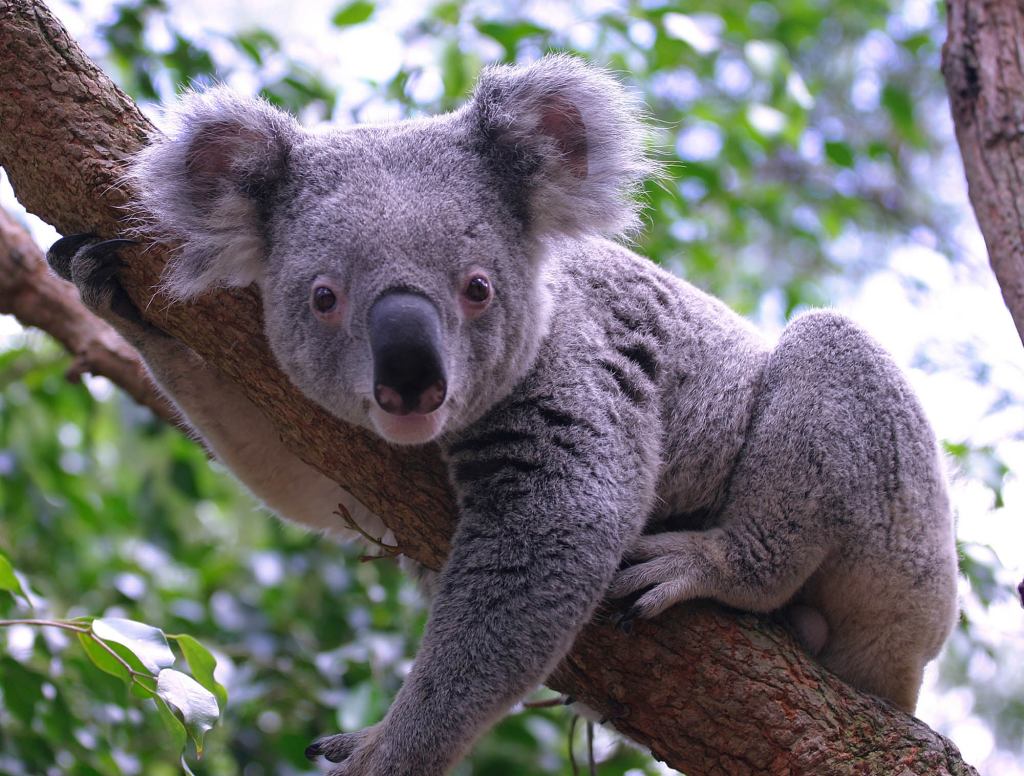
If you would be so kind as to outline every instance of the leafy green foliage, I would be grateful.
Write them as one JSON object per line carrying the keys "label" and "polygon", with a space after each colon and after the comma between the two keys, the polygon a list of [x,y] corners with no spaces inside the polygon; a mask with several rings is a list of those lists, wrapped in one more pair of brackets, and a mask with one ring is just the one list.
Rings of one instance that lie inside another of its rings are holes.
{"label": "leafy green foliage", "polygon": [[[73,632],[88,659],[100,670],[125,682],[135,698],[155,700],[161,717],[170,728],[173,739],[184,749],[185,733],[194,745],[197,756],[202,756],[204,734],[213,727],[219,716],[218,696],[226,699],[226,691],[212,678],[213,656],[191,637],[177,637],[189,641],[188,648],[205,682],[201,683],[184,673],[171,669],[175,658],[162,631],[146,624],[121,618],[90,619],[80,618],[75,620],[20,619],[0,620],[0,628],[26,627],[53,628]],[[5,692],[6,698],[21,722],[31,721],[42,684],[40,679],[10,663],[6,671],[12,679]],[[207,686],[219,691],[217,697]],[[17,698],[9,697],[18,692]]]}
{"label": "leafy green foliage", "polygon": [[0,553],[0,589],[20,596],[26,598],[25,593],[20,582],[15,574],[14,569],[9,560],[6,556]]}
{"label": "leafy green foliage", "polygon": [[332,23],[336,26],[341,27],[357,25],[369,20],[375,11],[375,4],[366,0],[353,0],[355,1],[339,9],[332,18]]}

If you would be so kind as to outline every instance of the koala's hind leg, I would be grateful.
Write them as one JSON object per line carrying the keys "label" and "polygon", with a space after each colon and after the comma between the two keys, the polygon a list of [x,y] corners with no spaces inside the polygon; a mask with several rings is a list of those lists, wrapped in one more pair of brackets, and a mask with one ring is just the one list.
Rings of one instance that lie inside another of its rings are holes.
{"label": "koala's hind leg", "polygon": [[747,611],[768,612],[792,601],[822,613],[827,625],[819,660],[852,684],[912,711],[924,664],[937,653],[955,618],[955,557],[948,503],[934,438],[908,385],[885,351],[842,316],[821,312],[805,315],[790,324],[767,362],[757,406],[715,527],[707,531],[657,534],[641,537],[626,557],[639,563],[622,571],[611,587],[612,595],[626,595],[650,588],[635,602],[636,614],[650,617],[678,601],[705,596]]}
{"label": "koala's hind leg", "polygon": [[344,532],[345,525],[335,513],[341,503],[351,514],[354,521],[371,536],[380,537],[384,530],[380,521],[337,484],[297,458],[284,447],[275,428],[238,387],[188,347],[144,321],[117,279],[118,252],[133,243],[126,240],[100,240],[91,235],[72,235],[57,241],[46,255],[51,266],[59,275],[75,284],[85,305],[119,331],[140,353],[157,385],[179,410],[198,438],[268,507],[282,516],[313,528]]}
{"label": "koala's hind leg", "polygon": [[[892,621],[892,612],[878,610],[858,623],[850,622],[841,626],[816,658],[827,668],[857,688],[887,700],[908,713],[914,713],[925,667],[931,656],[922,653],[915,623],[906,621]],[[890,620],[885,628],[878,625]]]}

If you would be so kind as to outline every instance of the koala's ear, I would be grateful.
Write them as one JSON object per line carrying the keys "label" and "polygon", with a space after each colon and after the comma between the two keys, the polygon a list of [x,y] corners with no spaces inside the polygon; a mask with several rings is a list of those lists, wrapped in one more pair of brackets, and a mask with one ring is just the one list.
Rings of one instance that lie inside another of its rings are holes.
{"label": "koala's ear", "polygon": [[567,55],[553,55],[526,67],[504,66],[488,68],[481,75],[468,111],[479,133],[481,147],[506,191],[512,192],[532,234],[559,232],[575,235],[589,233],[616,236],[635,229],[638,225],[636,193],[644,178],[656,172],[658,166],[645,156],[646,131],[641,104],[606,72]]}
{"label": "koala's ear", "polygon": [[140,228],[181,241],[181,248],[171,259],[161,280],[162,290],[176,298],[190,298],[210,287],[248,285],[258,277],[266,250],[263,226],[270,200],[286,172],[290,150],[301,129],[293,119],[262,100],[237,96],[222,87],[199,93],[189,93],[168,114],[168,134],[158,137],[134,158],[127,178],[138,196]]}

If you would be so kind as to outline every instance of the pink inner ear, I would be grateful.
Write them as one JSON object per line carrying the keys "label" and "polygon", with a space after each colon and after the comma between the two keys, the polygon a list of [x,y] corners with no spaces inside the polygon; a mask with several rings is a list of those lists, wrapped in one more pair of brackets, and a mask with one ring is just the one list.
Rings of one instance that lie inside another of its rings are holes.
{"label": "pink inner ear", "polygon": [[563,156],[566,167],[573,176],[582,179],[586,178],[588,173],[588,151],[587,132],[581,113],[573,103],[561,97],[553,96],[542,109],[540,124],[540,131],[554,140]]}
{"label": "pink inner ear", "polygon": [[197,131],[191,142],[185,161],[187,173],[192,178],[193,184],[204,190],[215,188],[222,182],[231,177],[240,155],[246,151],[247,147],[259,142],[263,139],[258,132],[229,121],[222,121],[204,126]]}

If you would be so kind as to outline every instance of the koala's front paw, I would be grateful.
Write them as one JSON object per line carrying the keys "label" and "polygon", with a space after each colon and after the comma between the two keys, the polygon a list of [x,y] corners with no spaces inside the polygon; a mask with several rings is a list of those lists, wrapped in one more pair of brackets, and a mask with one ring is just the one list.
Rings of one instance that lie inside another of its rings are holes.
{"label": "koala's front paw", "polygon": [[626,560],[634,564],[619,571],[609,588],[608,596],[612,598],[624,598],[648,588],[619,620],[618,627],[628,633],[635,618],[649,618],[654,617],[678,602],[701,597],[705,594],[701,583],[700,544],[702,535],[697,532],[671,532],[642,536],[626,551]]}
{"label": "koala's front paw", "polygon": [[119,328],[148,327],[115,275],[122,264],[118,254],[122,248],[136,244],[133,240],[119,239],[102,240],[91,234],[79,234],[65,237],[53,244],[47,253],[47,260],[56,273],[76,286],[84,305],[96,314]]}
{"label": "koala's front paw", "polygon": [[322,737],[309,745],[305,751],[307,758],[313,760],[321,756],[329,761],[340,764],[328,772],[328,776],[383,776],[396,772],[386,760],[386,753],[381,751],[378,742],[380,726],[376,725],[360,731]]}

